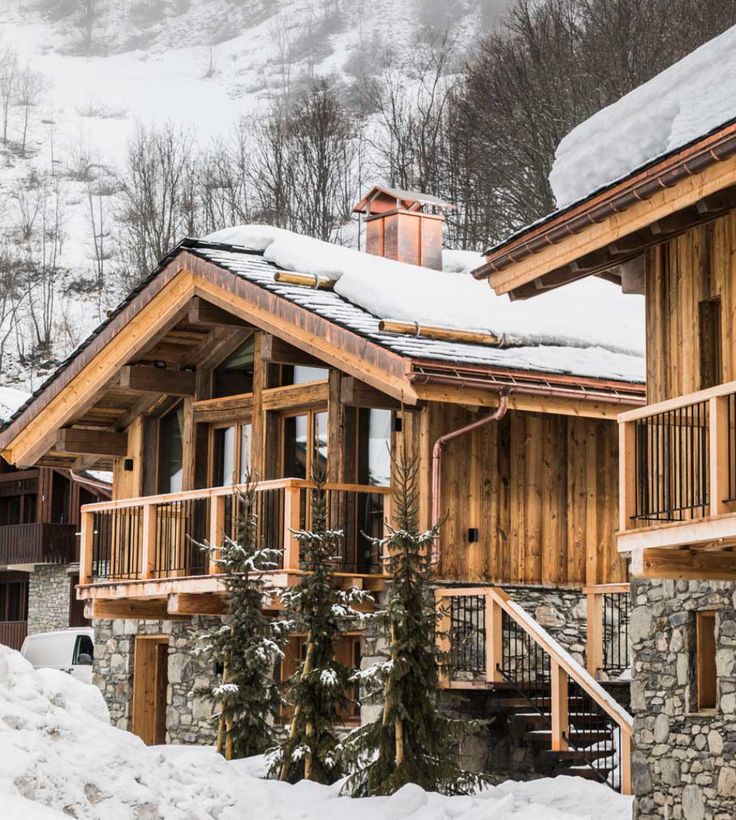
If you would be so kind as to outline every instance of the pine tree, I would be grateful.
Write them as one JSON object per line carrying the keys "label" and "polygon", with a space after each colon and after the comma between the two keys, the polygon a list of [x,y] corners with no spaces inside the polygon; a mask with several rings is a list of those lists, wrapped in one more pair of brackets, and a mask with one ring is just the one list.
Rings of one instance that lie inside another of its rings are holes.
{"label": "pine tree", "polygon": [[233,499],[238,511],[235,540],[226,536],[221,547],[209,544],[203,546],[223,571],[227,600],[227,616],[224,623],[204,637],[204,647],[199,651],[214,665],[220,665],[223,670],[221,682],[196,690],[196,694],[213,702],[216,708],[217,730],[217,748],[228,760],[267,752],[275,744],[274,723],[278,717],[282,699],[273,675],[274,664],[283,654],[285,625],[268,617],[263,610],[264,599],[269,595],[262,573],[278,566],[277,561],[280,551],[261,547],[257,542],[256,487],[248,478],[245,489],[234,494]]}
{"label": "pine tree", "polygon": [[358,589],[340,590],[336,584],[335,569],[343,541],[343,531],[329,529],[326,496],[323,479],[317,476],[311,496],[311,528],[299,531],[295,535],[299,543],[301,560],[307,570],[300,584],[282,594],[282,600],[290,616],[291,627],[297,632],[306,633],[306,656],[288,683],[286,700],[293,709],[290,731],[273,759],[273,769],[283,781],[296,782],[304,778],[323,783],[333,783],[343,774],[336,753],[338,738],[334,728],[341,722],[340,715],[351,703],[347,695],[354,672],[335,658],[336,641],[350,623],[361,617],[353,604],[370,600],[370,596]]}
{"label": "pine tree", "polygon": [[462,770],[457,761],[458,742],[465,733],[478,728],[478,722],[449,718],[440,708],[439,668],[448,661],[436,644],[437,630],[442,613],[435,609],[432,592],[432,544],[438,536],[438,526],[421,533],[418,523],[418,459],[413,455],[408,456],[404,446],[399,459],[393,460],[392,473],[394,487],[393,506],[396,528],[389,527],[387,536],[378,541],[392,577],[387,605],[374,616],[390,645],[390,659],[361,673],[358,677],[374,698],[383,697],[383,710],[380,717],[354,731],[341,746],[342,758],[352,771],[344,787],[355,796],[392,794],[407,783],[415,783],[427,790],[450,795],[474,792],[486,780],[483,776]]}

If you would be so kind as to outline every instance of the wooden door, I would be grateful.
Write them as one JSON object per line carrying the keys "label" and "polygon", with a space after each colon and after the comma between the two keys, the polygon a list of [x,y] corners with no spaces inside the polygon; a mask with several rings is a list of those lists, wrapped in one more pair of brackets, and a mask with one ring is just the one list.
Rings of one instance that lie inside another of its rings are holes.
{"label": "wooden door", "polygon": [[168,638],[161,636],[137,636],[135,642],[132,711],[132,731],[140,737],[147,745],[159,745],[165,743],[168,675]]}

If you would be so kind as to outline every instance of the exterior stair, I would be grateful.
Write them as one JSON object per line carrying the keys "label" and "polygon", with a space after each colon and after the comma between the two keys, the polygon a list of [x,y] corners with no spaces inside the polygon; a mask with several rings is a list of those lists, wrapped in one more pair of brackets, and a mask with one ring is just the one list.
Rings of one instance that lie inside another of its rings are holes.
{"label": "exterior stair", "polygon": [[450,674],[444,682],[448,689],[462,690],[476,702],[475,712],[503,722],[509,738],[527,747],[534,760],[534,772],[553,775],[564,774],[599,781],[622,793],[631,793],[630,769],[632,718],[619,700],[628,700],[629,684],[617,681],[605,688],[565,651],[544,628],[499,588],[438,590],[438,600],[450,598],[449,616],[444,616],[447,637],[437,640],[450,657]]}

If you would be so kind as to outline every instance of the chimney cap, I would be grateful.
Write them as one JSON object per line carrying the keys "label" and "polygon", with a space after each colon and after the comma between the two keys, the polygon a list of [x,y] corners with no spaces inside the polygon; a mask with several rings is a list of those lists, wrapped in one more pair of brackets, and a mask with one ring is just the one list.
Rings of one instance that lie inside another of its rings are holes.
{"label": "chimney cap", "polygon": [[380,185],[375,185],[354,207],[352,212],[357,213],[375,214],[398,209],[413,211],[421,211],[426,205],[441,211],[452,210],[455,206],[432,195],[426,194],[420,192],[407,190]]}

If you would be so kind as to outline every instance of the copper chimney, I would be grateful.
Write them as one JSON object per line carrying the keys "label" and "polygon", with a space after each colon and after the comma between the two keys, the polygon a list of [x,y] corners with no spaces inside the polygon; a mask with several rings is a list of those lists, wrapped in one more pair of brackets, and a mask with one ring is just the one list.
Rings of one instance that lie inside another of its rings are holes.
{"label": "copper chimney", "polygon": [[442,227],[444,220],[444,212],[454,207],[434,196],[416,192],[375,185],[355,206],[353,212],[365,215],[366,231],[366,251],[370,253],[403,262],[435,269],[442,270]]}

